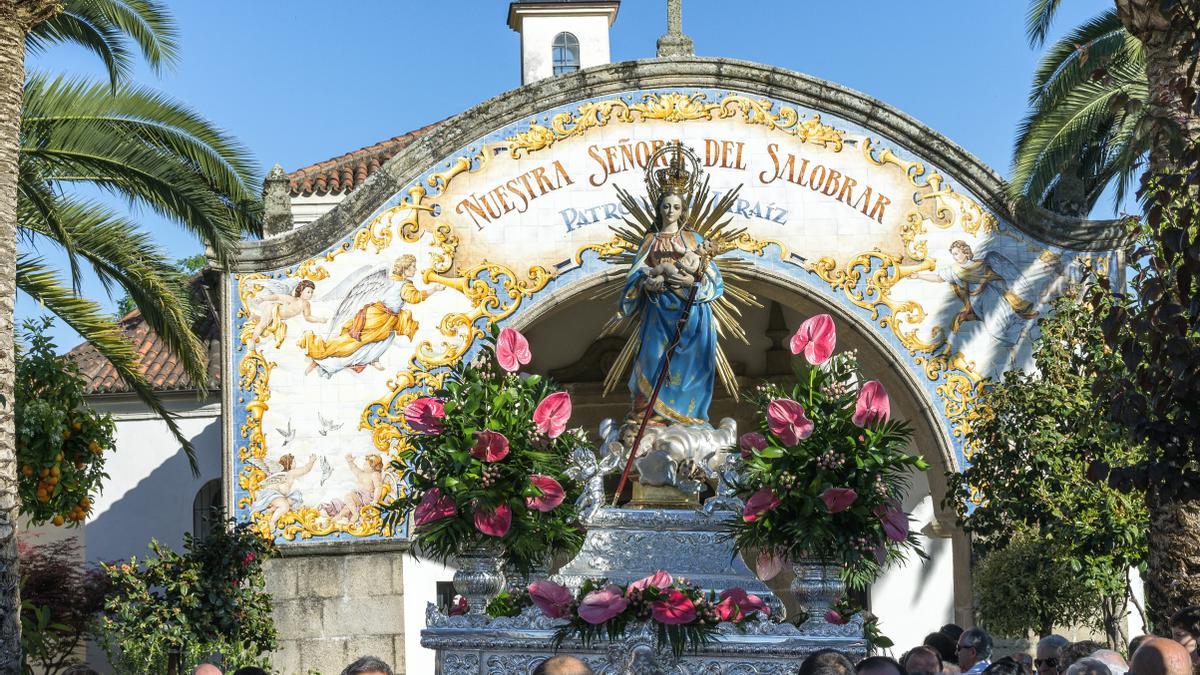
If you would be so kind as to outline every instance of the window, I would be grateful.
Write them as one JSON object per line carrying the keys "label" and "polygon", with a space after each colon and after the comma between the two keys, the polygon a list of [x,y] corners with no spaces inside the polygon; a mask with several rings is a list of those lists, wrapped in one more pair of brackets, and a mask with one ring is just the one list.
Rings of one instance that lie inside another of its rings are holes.
{"label": "window", "polygon": [[579,44],[578,39],[571,33],[562,32],[554,38],[552,51],[553,75],[559,75],[574,72],[580,70]]}
{"label": "window", "polygon": [[221,479],[213,479],[204,484],[194,499],[193,506],[193,526],[192,533],[197,541],[204,541],[218,523],[219,516],[217,512],[223,505],[222,500]]}

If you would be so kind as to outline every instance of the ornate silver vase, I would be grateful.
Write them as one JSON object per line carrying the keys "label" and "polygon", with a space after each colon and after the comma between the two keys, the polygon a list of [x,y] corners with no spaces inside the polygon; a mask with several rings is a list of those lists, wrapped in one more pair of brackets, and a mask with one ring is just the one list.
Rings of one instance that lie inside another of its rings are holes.
{"label": "ornate silver vase", "polygon": [[815,559],[801,559],[792,563],[794,578],[790,588],[796,600],[811,621],[824,621],[824,615],[836,601],[843,591],[843,585],[837,568]]}
{"label": "ornate silver vase", "polygon": [[505,586],[505,578],[502,568],[500,556],[500,547],[494,543],[469,547],[458,555],[458,568],[453,577],[453,582],[456,592],[467,598],[470,615],[485,615],[486,606]]}

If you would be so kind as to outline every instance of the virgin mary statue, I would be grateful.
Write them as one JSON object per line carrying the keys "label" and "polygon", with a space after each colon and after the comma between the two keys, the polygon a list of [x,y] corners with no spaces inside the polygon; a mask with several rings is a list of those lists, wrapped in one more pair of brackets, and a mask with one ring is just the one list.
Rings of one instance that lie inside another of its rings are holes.
{"label": "virgin mary statue", "polygon": [[[720,221],[736,197],[736,189],[719,200],[709,200],[707,184],[699,184],[699,163],[690,149],[678,144],[665,146],[649,158],[646,177],[649,200],[640,203],[618,187],[619,198],[629,210],[632,218],[614,231],[626,242],[627,254],[617,257],[629,264],[614,326],[637,324],[606,380],[606,391],[611,390],[626,367],[632,365],[628,380],[632,403],[625,427],[637,424],[645,414],[664,365],[664,356],[672,343],[676,343],[650,418],[655,425],[686,424],[706,426],[716,375],[737,395],[733,374],[717,341],[723,327],[745,339],[732,315],[722,266],[735,270],[740,260],[716,260],[716,255],[734,247],[732,242],[740,233],[726,230],[729,220]],[[747,292],[733,290],[739,300],[754,302]],[[687,317],[681,328],[676,328],[686,308]],[[606,333],[622,330],[611,326]]]}

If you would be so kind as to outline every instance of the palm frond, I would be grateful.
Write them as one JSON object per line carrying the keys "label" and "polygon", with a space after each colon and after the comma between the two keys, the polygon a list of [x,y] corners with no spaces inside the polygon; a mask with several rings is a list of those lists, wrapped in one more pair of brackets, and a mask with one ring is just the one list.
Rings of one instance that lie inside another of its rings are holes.
{"label": "palm frond", "polygon": [[45,229],[67,253],[72,288],[77,294],[80,290],[82,279],[73,240],[68,227],[59,217],[55,205],[58,196],[47,182],[42,178],[24,155],[18,155],[18,220],[36,219],[43,223]]}
{"label": "palm frond", "polygon": [[1031,0],[1026,17],[1026,31],[1027,37],[1031,44],[1036,47],[1043,44],[1057,10],[1062,0]]}
{"label": "palm frond", "polygon": [[59,281],[54,271],[46,265],[42,259],[26,255],[18,255],[16,279],[18,288],[46,307],[89,342],[112,364],[122,379],[148,407],[166,423],[173,436],[179,441],[188,459],[193,475],[198,476],[199,470],[193,445],[180,429],[175,415],[166,408],[142,375],[136,351],[120,330],[118,325],[94,302],[76,295]]}
{"label": "palm frond", "polygon": [[1058,98],[1075,87],[1090,80],[1097,69],[1113,67],[1135,60],[1145,60],[1141,43],[1125,30],[1115,10],[1111,10],[1100,15],[1083,24],[1053,44],[1039,62],[1029,96],[1030,106],[1037,107],[1052,105]]}
{"label": "palm frond", "polygon": [[37,53],[54,44],[75,44],[96,54],[104,64],[108,74],[111,88],[115,89],[120,81],[127,80],[133,69],[131,42],[137,46],[148,65],[157,73],[165,66],[173,65],[178,57],[178,33],[173,20],[163,3],[152,0],[64,0],[61,11],[50,19],[34,26],[26,38],[27,49]]}

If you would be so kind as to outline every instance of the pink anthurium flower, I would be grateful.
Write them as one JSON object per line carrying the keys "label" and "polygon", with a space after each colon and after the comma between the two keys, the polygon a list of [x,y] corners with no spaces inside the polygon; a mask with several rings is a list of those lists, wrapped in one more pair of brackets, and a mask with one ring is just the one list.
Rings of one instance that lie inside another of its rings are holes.
{"label": "pink anthurium flower", "polygon": [[887,394],[882,384],[877,381],[867,381],[859,392],[852,420],[855,425],[863,427],[878,421],[887,421],[890,417],[890,402]]}
{"label": "pink anthurium flower", "polygon": [[533,416],[533,420],[538,431],[551,439],[555,438],[563,433],[572,413],[572,404],[568,392],[556,392],[547,396],[538,404]]}
{"label": "pink anthurium flower", "polygon": [[905,540],[909,532],[909,526],[907,514],[893,506],[881,506],[876,507],[873,512],[880,520],[886,535],[890,540],[899,542]]}
{"label": "pink anthurium flower", "polygon": [[856,491],[850,488],[828,488],[818,496],[824,503],[830,513],[837,513],[845,510],[851,506],[857,499],[857,495]]}
{"label": "pink anthurium flower", "polygon": [[565,492],[561,484],[552,477],[540,474],[532,474],[529,481],[543,493],[540,497],[526,497],[526,505],[531,509],[543,512],[551,511],[560,505],[565,500]]}
{"label": "pink anthurium flower", "polygon": [[448,610],[448,616],[458,616],[467,614],[469,609],[469,604],[467,598],[464,596],[458,595]]}
{"label": "pink anthurium flower", "polygon": [[566,617],[569,613],[570,605],[574,598],[573,594],[565,587],[549,580],[533,581],[527,588],[531,600],[547,618],[556,619]]}
{"label": "pink anthurium flower", "polygon": [[790,341],[791,350],[793,354],[803,353],[809,364],[818,365],[826,361],[833,353],[836,343],[836,332],[833,320],[829,314],[821,314],[812,317],[803,322]]}
{"label": "pink anthurium flower", "polygon": [[436,398],[428,397],[422,397],[414,400],[404,407],[404,417],[406,422],[415,432],[423,434],[436,435],[442,432],[442,421],[445,417],[444,405],[442,401]]}
{"label": "pink anthurium flower", "polygon": [[752,522],[756,520],[765,513],[779,506],[781,502],[770,487],[764,487],[753,494],[746,500],[743,511],[743,520],[747,522]]}
{"label": "pink anthurium flower", "polygon": [[[722,620],[736,621],[749,615],[753,612],[760,612],[765,616],[769,615],[769,609],[764,601],[758,596],[747,593],[741,586],[724,590],[720,595],[720,601],[716,607],[718,617]],[[722,606],[727,606],[723,611]]]}
{"label": "pink anthurium flower", "polygon": [[523,365],[528,364],[531,360],[531,354],[528,341],[521,333],[511,328],[506,327],[501,330],[497,340],[495,349],[498,363],[506,372],[515,372]]}
{"label": "pink anthurium flower", "polygon": [[835,610],[831,609],[826,611],[824,617],[828,624],[845,624],[847,621],[840,613]]}
{"label": "pink anthurium flower", "polygon": [[484,462],[495,462],[504,459],[509,453],[509,440],[501,433],[489,430],[476,432],[476,442],[470,451],[471,455]]}
{"label": "pink anthurium flower", "polygon": [[651,610],[652,618],[661,623],[671,625],[687,624],[695,621],[697,614],[696,608],[692,600],[677,588],[670,588],[665,591],[660,600],[651,603]]}
{"label": "pink anthurium flower", "polygon": [[786,557],[781,555],[776,555],[767,550],[762,550],[756,558],[755,570],[756,576],[763,581],[767,581],[773,578],[779,574],[787,563]]}
{"label": "pink anthurium flower", "polygon": [[477,529],[486,535],[494,537],[504,537],[511,527],[512,517],[512,512],[508,504],[501,504],[491,511],[481,509],[474,512],[474,523]]}
{"label": "pink anthurium flower", "polygon": [[628,594],[635,590],[644,591],[649,586],[653,586],[660,590],[670,587],[673,582],[672,576],[668,573],[659,569],[653,574],[637,581],[631,583],[627,588],[626,593]]}
{"label": "pink anthurium flower", "polygon": [[768,442],[765,436],[758,432],[750,432],[742,435],[739,444],[742,458],[747,459],[752,456],[754,450],[761,450],[767,447]]}
{"label": "pink anthurium flower", "polygon": [[768,406],[768,419],[770,431],[787,445],[795,445],[812,434],[815,427],[814,423],[806,417],[804,407],[799,403],[790,399],[777,399],[771,401]]}
{"label": "pink anthurium flower", "polygon": [[414,527],[419,527],[425,524],[456,515],[457,511],[455,502],[451,497],[442,494],[440,488],[434,487],[425,493],[414,512]]}
{"label": "pink anthurium flower", "polygon": [[602,589],[590,593],[584,597],[579,606],[577,611],[580,618],[593,625],[601,624],[613,618],[625,610],[630,602],[624,597],[620,588],[615,585],[610,585]]}

